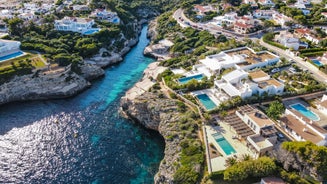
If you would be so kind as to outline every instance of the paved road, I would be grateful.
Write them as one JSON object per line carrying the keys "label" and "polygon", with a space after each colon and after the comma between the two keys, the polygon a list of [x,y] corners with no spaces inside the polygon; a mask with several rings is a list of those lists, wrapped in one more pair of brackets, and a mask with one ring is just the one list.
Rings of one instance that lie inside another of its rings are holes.
{"label": "paved road", "polygon": [[314,78],[318,81],[325,83],[327,82],[327,75],[321,71],[316,67],[311,64],[312,63],[306,62],[301,58],[297,56],[294,56],[289,52],[276,47],[266,43],[261,38],[260,40],[260,44],[265,47],[275,52],[276,53],[278,53],[278,55],[284,57],[289,60],[292,59],[298,64],[301,68],[306,69],[311,72]]}
{"label": "paved road", "polygon": [[[289,60],[292,59],[298,64],[301,68],[306,69],[311,72],[314,78],[318,81],[325,83],[327,83],[327,75],[311,64],[307,62],[305,62],[302,58],[295,56],[291,55],[291,53],[289,52],[273,46],[262,41],[263,32],[259,32],[248,35],[236,34],[238,33],[228,31],[223,29],[218,26],[213,25],[209,24],[197,23],[193,22],[184,15],[184,13],[183,9],[179,9],[174,12],[173,17],[180,25],[182,27],[188,27],[192,26],[194,28],[200,30],[206,30],[210,32],[212,34],[218,36],[218,32],[222,33],[224,35],[229,38],[234,38],[238,40],[238,41],[242,41],[245,38],[249,38],[255,41],[260,39],[260,44],[268,49],[273,51],[279,55],[280,56],[284,57]],[[273,31],[279,31],[283,29],[278,29],[278,28]]]}

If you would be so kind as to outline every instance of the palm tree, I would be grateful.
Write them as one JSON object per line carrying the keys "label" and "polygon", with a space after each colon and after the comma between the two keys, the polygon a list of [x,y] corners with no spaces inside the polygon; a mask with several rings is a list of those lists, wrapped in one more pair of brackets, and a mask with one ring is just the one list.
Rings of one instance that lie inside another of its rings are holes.
{"label": "palm tree", "polygon": [[225,165],[226,167],[230,167],[236,164],[237,163],[237,159],[234,157],[229,157],[224,161],[226,162]]}
{"label": "palm tree", "polygon": [[250,155],[248,154],[243,154],[241,158],[242,161],[248,161],[252,159]]}

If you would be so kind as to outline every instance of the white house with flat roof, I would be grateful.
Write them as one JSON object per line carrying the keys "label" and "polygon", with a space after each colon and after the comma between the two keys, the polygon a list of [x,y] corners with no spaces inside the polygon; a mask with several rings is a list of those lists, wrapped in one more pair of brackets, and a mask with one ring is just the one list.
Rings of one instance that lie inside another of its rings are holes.
{"label": "white house with flat roof", "polygon": [[283,93],[285,85],[275,79],[270,78],[270,76],[261,70],[253,72],[246,72],[241,69],[237,69],[225,75],[219,80],[215,80],[214,84],[216,89],[217,89],[221,92],[224,92],[231,97],[239,96],[243,99],[250,97],[256,94],[260,96],[266,93],[268,95],[274,95]]}
{"label": "white house with flat roof", "polygon": [[234,25],[234,24],[238,18],[238,16],[236,12],[229,12],[231,13],[227,13],[222,16],[218,16],[214,18],[213,19],[214,24],[218,25],[219,26],[227,25],[226,26],[228,27]]}
{"label": "white house with flat roof", "polygon": [[6,40],[0,39],[0,57],[8,55],[18,51],[19,49],[20,51],[20,48],[21,42],[17,41]]}
{"label": "white house with flat roof", "polygon": [[274,14],[279,13],[274,10],[263,10],[257,9],[259,10],[255,10],[253,13],[253,15],[256,19],[257,18],[272,19],[273,15]]}
{"label": "white house with flat roof", "polygon": [[120,22],[120,18],[119,18],[117,13],[116,12],[108,11],[105,9],[98,9],[94,10],[91,14],[90,17],[95,18],[99,20],[101,20],[111,22],[117,24],[121,23]]}
{"label": "white house with flat roof", "polygon": [[272,17],[273,19],[276,23],[282,25],[280,26],[285,27],[285,25],[287,22],[291,22],[293,19],[284,15],[285,14],[276,13],[275,15],[274,13]]}
{"label": "white house with flat roof", "polygon": [[82,33],[88,30],[92,29],[92,27],[94,24],[94,20],[92,19],[87,18],[69,17],[64,17],[63,19],[59,20],[55,20],[54,26],[56,30],[61,31],[67,31],[78,32]]}
{"label": "white house with flat roof", "polygon": [[247,142],[247,146],[250,147],[251,150],[255,152],[255,158],[257,158],[264,155],[273,150],[273,144],[267,139],[258,134],[254,134],[256,135],[251,135],[247,137],[246,142]]}
{"label": "white house with flat roof", "polygon": [[214,55],[206,56],[206,58],[198,61],[203,65],[197,65],[194,69],[196,70],[197,67],[206,67],[209,72],[213,75],[219,73],[222,69],[233,68],[233,67],[237,69],[249,70],[254,68],[258,68],[277,63],[279,61],[279,57],[267,51],[255,52],[251,49],[247,47],[241,47],[233,49],[226,50]]}

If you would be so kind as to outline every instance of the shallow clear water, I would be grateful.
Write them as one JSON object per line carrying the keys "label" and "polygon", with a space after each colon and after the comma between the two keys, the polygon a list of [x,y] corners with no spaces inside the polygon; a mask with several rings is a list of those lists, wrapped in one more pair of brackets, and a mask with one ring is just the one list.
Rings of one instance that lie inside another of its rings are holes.
{"label": "shallow clear water", "polygon": [[123,118],[118,114],[119,102],[120,97],[142,76],[142,72],[152,60],[143,56],[143,49],[148,43],[145,26],[142,31],[140,41],[125,58],[123,62],[106,70],[106,76],[93,83],[93,87],[73,98],[68,99],[36,102],[14,103],[0,107],[0,183],[109,183],[113,184],[136,183],[152,183],[160,161],[163,157],[164,144],[162,139],[157,133],[145,129]]}

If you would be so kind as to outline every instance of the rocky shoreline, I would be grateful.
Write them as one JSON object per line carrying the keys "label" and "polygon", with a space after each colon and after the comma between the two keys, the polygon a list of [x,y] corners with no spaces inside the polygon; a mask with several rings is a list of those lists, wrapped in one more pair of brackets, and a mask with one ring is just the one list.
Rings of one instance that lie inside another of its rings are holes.
{"label": "rocky shoreline", "polygon": [[[165,142],[165,146],[164,157],[159,166],[159,169],[154,178],[154,184],[173,184],[175,175],[178,171],[179,165],[178,163],[181,157],[182,148],[181,145],[184,139],[186,138],[175,133],[180,131],[177,122],[182,118],[178,108],[178,101],[173,99],[168,98],[163,93],[163,91],[159,90],[160,87],[153,87],[157,83],[153,79],[157,78],[158,74],[162,72],[168,68],[159,66],[159,62],[156,62],[149,65],[147,69],[144,72],[143,78],[130,89],[126,92],[125,96],[121,98],[121,114],[127,118],[135,122],[140,124],[149,129],[157,131],[161,134]],[[165,41],[162,43],[149,45],[144,51],[144,54],[159,59],[166,59],[160,56],[168,56],[168,47],[171,46],[169,42]],[[154,30],[153,26],[157,25],[152,22],[149,26],[149,32],[153,32],[148,37],[153,38]],[[201,165],[197,165],[194,169],[197,172],[201,172]]]}
{"label": "rocky shoreline", "polygon": [[141,29],[141,25],[147,21],[141,20],[135,27],[136,34],[134,39],[127,40],[125,43],[125,47],[118,53],[113,53],[113,55],[109,57],[101,57],[101,53],[106,50],[100,49],[100,53],[91,58],[84,60],[80,67],[81,73],[77,74],[72,71],[70,67],[68,67],[53,71],[35,71],[33,74],[21,76],[17,76],[9,82],[5,83],[0,86],[0,105],[16,101],[39,100],[55,99],[71,97],[78,94],[91,86],[90,80],[91,81],[100,77],[105,74],[104,70],[102,69],[110,65],[117,64],[123,60],[123,56],[127,54],[131,49],[134,46],[138,43],[139,36]]}

